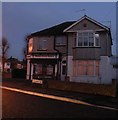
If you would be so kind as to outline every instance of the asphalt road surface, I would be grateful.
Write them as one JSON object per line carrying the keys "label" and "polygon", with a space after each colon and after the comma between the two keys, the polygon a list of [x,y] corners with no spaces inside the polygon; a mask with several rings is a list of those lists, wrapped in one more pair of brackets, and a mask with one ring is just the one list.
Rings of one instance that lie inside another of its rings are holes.
{"label": "asphalt road surface", "polygon": [[83,105],[81,104],[77,104],[66,102],[63,101],[46,98],[26,94],[8,90],[2,89],[2,118],[26,118],[48,118],[116,118],[117,116],[118,111],[105,109],[103,108],[98,108],[90,106]]}

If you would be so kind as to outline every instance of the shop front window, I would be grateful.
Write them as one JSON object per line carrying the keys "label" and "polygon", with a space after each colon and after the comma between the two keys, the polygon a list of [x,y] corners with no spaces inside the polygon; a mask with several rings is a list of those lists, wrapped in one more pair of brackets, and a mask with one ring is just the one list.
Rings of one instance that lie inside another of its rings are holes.
{"label": "shop front window", "polygon": [[35,64],[34,67],[34,78],[40,78],[40,77],[42,74],[42,64]]}
{"label": "shop front window", "polygon": [[46,74],[49,75],[53,75],[53,66],[52,65],[48,65],[47,68]]}

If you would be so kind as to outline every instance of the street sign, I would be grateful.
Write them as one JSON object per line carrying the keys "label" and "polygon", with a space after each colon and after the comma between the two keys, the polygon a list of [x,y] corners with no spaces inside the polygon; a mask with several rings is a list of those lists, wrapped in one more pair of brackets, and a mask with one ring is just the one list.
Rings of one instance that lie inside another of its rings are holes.
{"label": "street sign", "polygon": [[43,80],[33,79],[32,82],[33,83],[43,84]]}

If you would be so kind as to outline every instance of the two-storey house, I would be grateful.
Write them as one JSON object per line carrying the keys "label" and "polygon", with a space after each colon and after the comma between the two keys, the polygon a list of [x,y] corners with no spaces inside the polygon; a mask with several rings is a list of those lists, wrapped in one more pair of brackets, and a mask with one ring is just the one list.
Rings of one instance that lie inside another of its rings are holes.
{"label": "two-storey house", "polygon": [[110,28],[104,25],[85,15],[83,17],[76,21],[71,21],[62,23],[46,29],[31,34],[27,37],[28,43],[27,65],[27,79],[34,80],[32,79],[43,80],[48,79],[52,79],[60,81],[66,81],[84,83],[104,84],[108,84],[112,83],[113,75],[112,67],[109,62],[109,57],[112,56],[111,49],[112,41]]}

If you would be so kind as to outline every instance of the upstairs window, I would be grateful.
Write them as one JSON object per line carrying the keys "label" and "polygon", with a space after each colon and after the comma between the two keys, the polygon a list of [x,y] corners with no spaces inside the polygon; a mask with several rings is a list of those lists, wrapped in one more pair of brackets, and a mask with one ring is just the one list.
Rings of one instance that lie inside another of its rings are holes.
{"label": "upstairs window", "polygon": [[64,36],[57,36],[55,41],[56,45],[66,45],[66,37]]}
{"label": "upstairs window", "polygon": [[100,46],[99,35],[98,33],[88,32],[78,32],[77,35],[77,41],[76,45],[77,47],[81,46],[90,47],[95,46],[93,47]]}
{"label": "upstairs window", "polygon": [[40,40],[39,43],[39,50],[47,50],[47,40]]}

